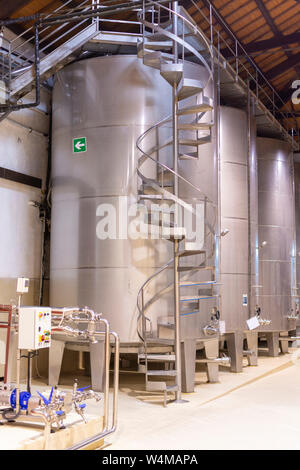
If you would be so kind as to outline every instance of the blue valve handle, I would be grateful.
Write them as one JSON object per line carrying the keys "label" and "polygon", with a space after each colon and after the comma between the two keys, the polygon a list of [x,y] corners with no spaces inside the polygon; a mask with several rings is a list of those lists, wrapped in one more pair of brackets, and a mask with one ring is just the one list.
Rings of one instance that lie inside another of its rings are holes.
{"label": "blue valve handle", "polygon": [[81,392],[82,391],[86,389],[92,388],[91,387],[91,385],[88,386],[76,389]]}
{"label": "blue valve handle", "polygon": [[86,404],[81,404],[80,403],[79,408],[84,409],[86,406]]}
{"label": "blue valve handle", "polygon": [[52,400],[52,399],[54,387],[52,386],[49,398],[49,401],[51,404]]}
{"label": "blue valve handle", "polygon": [[52,399],[53,391],[54,387],[52,387],[49,397],[49,399],[46,398],[43,394],[38,391],[37,392],[38,394],[42,399],[45,405],[47,406],[51,403]]}

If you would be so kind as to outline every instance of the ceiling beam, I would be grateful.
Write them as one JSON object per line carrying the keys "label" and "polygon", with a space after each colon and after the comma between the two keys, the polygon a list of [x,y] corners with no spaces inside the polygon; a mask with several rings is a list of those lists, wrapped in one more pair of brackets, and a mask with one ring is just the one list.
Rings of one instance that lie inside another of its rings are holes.
{"label": "ceiling beam", "polygon": [[300,42],[300,32],[296,32],[288,35],[283,35],[280,37],[276,37],[265,40],[259,41],[255,41],[252,43],[247,44],[245,47],[248,53],[256,52],[270,49],[291,44],[295,43]]}
{"label": "ceiling beam", "polygon": [[300,64],[300,53],[298,53],[290,56],[289,58],[275,66],[265,73],[265,77],[269,80],[271,80],[275,78],[290,69]]}
{"label": "ceiling beam", "polygon": [[279,35],[277,34],[281,35],[280,31],[279,31],[274,23],[272,18],[267,9],[262,1],[263,0],[255,0],[256,3],[262,15],[272,31],[275,36]]}
{"label": "ceiling beam", "polygon": [[17,11],[25,6],[30,3],[31,0],[16,0],[10,1],[4,0],[0,0],[0,19],[6,19],[10,17]]}
{"label": "ceiling beam", "polygon": [[[236,36],[230,26],[225,19],[220,13],[218,9],[215,6],[214,8],[217,13],[218,14],[214,14],[214,17],[224,31],[232,37],[230,38],[236,38]],[[258,71],[264,76],[264,74],[260,68],[256,63],[254,60],[247,56],[246,55],[246,59],[253,67],[254,62],[256,66]],[[210,5],[214,6],[213,5],[212,1],[206,0],[202,0],[202,3],[209,9],[210,9]],[[181,0],[180,2],[184,7],[185,5],[185,0]],[[240,41],[239,41],[243,48],[245,49],[245,44],[244,44]],[[186,3],[190,4],[190,1]]]}
{"label": "ceiling beam", "polygon": [[[263,16],[273,33],[275,37],[282,41],[284,37],[282,33],[277,27],[272,18],[268,10],[265,6],[262,0],[255,0],[255,1]],[[300,73],[299,60],[289,51],[285,51],[286,55],[289,59],[283,64],[289,69],[294,67],[297,73]],[[278,68],[274,67],[271,71],[267,72],[266,76],[270,79],[274,78],[281,73]],[[288,64],[294,64],[291,66]]]}
{"label": "ceiling beam", "polygon": [[[225,32],[226,31],[232,38],[236,37],[230,26],[226,21],[222,15],[221,15],[219,10],[214,7],[218,14],[214,16],[216,20]],[[279,69],[283,69],[285,67],[289,68],[294,66],[294,62],[298,62],[298,58],[296,59],[292,54],[292,58],[290,58],[279,66],[275,67],[269,71],[270,76],[276,75],[280,73]],[[202,3],[209,9],[213,1],[206,0],[202,0]],[[257,68],[262,74],[262,76],[268,78],[266,73],[263,73],[260,68],[252,58],[252,62],[254,62]],[[184,1],[186,0],[181,0],[180,3],[184,6],[190,6],[189,2]],[[247,46],[240,41],[241,44],[245,50]],[[246,60],[251,63],[250,57],[246,56]],[[291,92],[288,98],[291,99]],[[282,103],[277,103],[280,104],[280,107],[283,106]],[[298,3],[300,3],[300,0],[297,0]],[[286,102],[289,101],[286,97]],[[260,0],[257,1],[261,3]]]}
{"label": "ceiling beam", "polygon": [[[266,51],[274,48],[283,46],[295,43],[300,42],[300,32],[296,32],[289,35],[284,35],[281,37],[276,36],[266,40],[256,41],[249,43],[245,44],[244,48],[248,54],[261,51]],[[232,57],[232,53],[229,49],[225,48],[220,52],[226,58]]]}

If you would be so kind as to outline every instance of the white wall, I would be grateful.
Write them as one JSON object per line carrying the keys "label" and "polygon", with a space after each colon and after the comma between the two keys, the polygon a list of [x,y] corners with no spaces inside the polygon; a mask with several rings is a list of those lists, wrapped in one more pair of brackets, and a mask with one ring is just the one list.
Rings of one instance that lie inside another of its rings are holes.
{"label": "white wall", "polygon": [[[39,211],[28,204],[30,200],[40,201],[42,197],[41,190],[0,178],[0,303],[9,302],[15,287],[16,278],[20,276],[27,276],[35,281],[39,281],[40,271],[40,259],[42,236],[42,225],[39,219]],[[47,135],[49,130],[49,117],[45,112],[49,109],[50,94],[46,91],[42,91],[42,104],[36,109],[30,109],[11,113],[8,118],[0,123],[0,166],[6,168],[42,179],[44,189],[46,179],[48,152],[48,139]],[[24,103],[33,97],[24,98]]]}
{"label": "white wall", "polygon": [[[42,197],[42,191],[23,184],[17,183],[0,178],[0,304],[6,304],[16,300],[16,285],[18,277],[25,276],[30,278],[30,293],[23,298],[23,304],[37,304],[39,297],[41,256],[42,242],[42,224],[39,218],[39,210],[27,204],[31,200],[40,201]],[[8,118],[0,123],[0,166],[12,170],[42,179],[44,190],[46,181],[48,153],[48,136],[42,134],[49,134],[49,116],[44,113],[50,111],[50,92],[42,90],[42,102],[38,109],[29,109],[11,113]],[[0,377],[3,373],[5,329],[0,331]],[[33,93],[23,99],[24,103],[35,100]]]}

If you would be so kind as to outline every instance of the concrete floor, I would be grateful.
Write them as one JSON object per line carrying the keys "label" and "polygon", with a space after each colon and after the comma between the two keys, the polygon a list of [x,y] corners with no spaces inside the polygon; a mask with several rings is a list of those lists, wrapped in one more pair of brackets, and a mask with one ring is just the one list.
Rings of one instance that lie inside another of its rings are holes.
{"label": "concrete floor", "polygon": [[[300,367],[292,362],[292,349],[289,355],[282,355],[277,358],[259,357],[259,367],[245,367],[242,374],[231,374],[227,368],[223,367],[220,373],[220,384],[207,384],[205,372],[196,372],[197,384],[195,393],[182,395],[189,402],[184,404],[170,403],[167,408],[163,408],[161,397],[144,391],[144,380],[141,374],[120,372],[119,422],[117,432],[106,440],[107,449],[116,450],[141,449],[300,449]],[[19,441],[41,432],[28,428],[8,426],[0,427],[0,449],[10,449],[17,448]],[[90,401],[87,411],[91,416],[102,412],[100,406]],[[68,388],[72,382],[72,377],[62,377],[62,388]],[[45,384],[40,378],[34,387],[40,390],[45,389]],[[79,381],[81,385],[88,384],[89,378],[82,376]]]}

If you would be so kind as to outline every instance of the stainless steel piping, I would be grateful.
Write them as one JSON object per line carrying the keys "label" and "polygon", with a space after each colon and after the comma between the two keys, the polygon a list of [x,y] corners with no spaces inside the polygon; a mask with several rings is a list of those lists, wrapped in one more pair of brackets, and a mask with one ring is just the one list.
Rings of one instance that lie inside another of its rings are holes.
{"label": "stainless steel piping", "polygon": [[[109,428],[107,428],[108,421],[108,417],[109,408],[107,408],[106,425],[104,428],[103,432],[99,433],[92,437],[84,440],[66,449],[69,450],[77,450],[81,448],[85,447],[115,432],[117,425],[118,398],[119,378],[119,362],[120,340],[118,334],[114,332],[110,332],[110,335],[114,337],[115,344],[114,353],[115,354],[114,361],[114,378],[113,401],[113,413],[112,426]],[[109,373],[109,367],[108,369],[108,375]],[[109,391],[109,385],[108,388]]]}
{"label": "stainless steel piping", "polygon": [[106,429],[108,420],[109,410],[109,374],[110,342],[110,337],[109,339],[110,333],[110,326],[108,321],[104,319],[100,319],[100,322],[104,324],[105,326],[105,376],[104,397],[104,419],[103,423],[104,425],[104,429]]}

